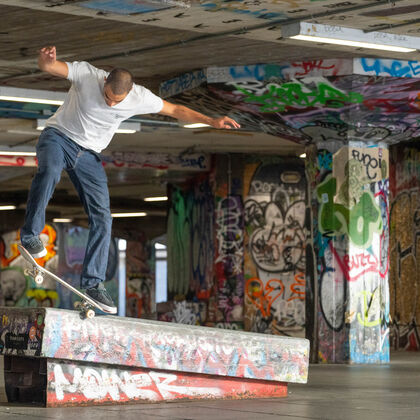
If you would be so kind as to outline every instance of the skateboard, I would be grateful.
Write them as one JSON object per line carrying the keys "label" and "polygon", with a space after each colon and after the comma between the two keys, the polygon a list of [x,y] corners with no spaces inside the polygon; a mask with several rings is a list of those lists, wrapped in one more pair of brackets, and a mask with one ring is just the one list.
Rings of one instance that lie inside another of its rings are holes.
{"label": "skateboard", "polygon": [[111,313],[105,310],[101,305],[93,300],[88,296],[72,286],[53,273],[38,264],[32,256],[22,245],[18,244],[18,248],[23,258],[32,265],[32,269],[25,269],[24,271],[25,275],[30,275],[39,286],[44,282],[44,276],[47,276],[59,283],[81,298],[81,301],[75,302],[74,306],[76,310],[79,310],[82,318],[93,318],[95,315],[94,307],[105,313]]}

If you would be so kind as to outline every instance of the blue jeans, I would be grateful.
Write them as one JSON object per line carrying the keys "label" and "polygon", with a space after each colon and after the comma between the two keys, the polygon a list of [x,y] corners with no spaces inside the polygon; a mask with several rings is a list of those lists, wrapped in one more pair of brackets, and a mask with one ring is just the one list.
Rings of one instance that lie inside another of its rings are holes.
{"label": "blue jeans", "polygon": [[106,174],[98,154],[80,146],[58,130],[48,126],[42,132],[36,148],[38,161],[38,169],[32,183],[29,193],[24,225],[21,230],[21,240],[23,245],[31,238],[39,235],[45,225],[45,213],[47,205],[61,176],[62,170],[66,170],[79,195],[89,219],[90,228],[81,278],[81,288],[90,288],[105,280],[111,233],[112,220]]}

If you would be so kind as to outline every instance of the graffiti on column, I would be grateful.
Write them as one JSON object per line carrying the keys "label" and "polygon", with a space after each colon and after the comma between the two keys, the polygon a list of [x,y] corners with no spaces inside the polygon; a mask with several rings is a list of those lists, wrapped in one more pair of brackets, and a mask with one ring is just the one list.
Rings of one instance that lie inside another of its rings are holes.
{"label": "graffiti on column", "polygon": [[244,233],[244,219],[243,212],[242,197],[238,195],[232,195],[220,199],[217,204],[216,215],[216,228],[215,226],[217,250],[216,251],[215,267],[218,286],[218,309],[223,316],[222,320],[228,323],[234,321],[242,321],[243,313],[244,280],[243,275],[244,245],[243,237]]}
{"label": "graffiti on column", "polygon": [[280,162],[265,164],[248,164],[245,168],[244,200],[246,240],[245,253],[245,312],[245,328],[253,331],[267,333],[280,333],[290,335],[304,335],[305,317],[305,247],[306,243],[305,220],[305,180],[302,172],[298,166]]}
{"label": "graffiti on column", "polygon": [[168,288],[169,300],[174,298],[178,301],[196,299],[206,302],[210,298],[213,286],[213,259],[214,255],[213,232],[214,197],[207,179],[200,177],[185,192],[174,186],[171,196],[171,206],[168,219]]}
{"label": "graffiti on column", "polygon": [[315,248],[318,255],[319,279],[319,317],[318,321],[319,357],[320,361],[337,362],[344,362],[348,360],[358,363],[385,361],[389,360],[389,314],[388,277],[389,257],[388,244],[389,230],[387,150],[379,148],[360,149],[344,147],[335,154],[327,150],[319,150],[317,161],[318,167],[314,170],[317,186],[313,197],[317,202],[317,216],[315,220]]}
{"label": "graffiti on column", "polygon": [[191,214],[192,272],[192,283],[189,287],[200,297],[209,297],[209,292],[212,287],[213,273],[213,260],[214,256],[213,231],[214,197],[210,187],[209,183],[206,179],[205,181],[195,183],[194,190],[194,197],[190,195],[191,209]]}
{"label": "graffiti on column", "polygon": [[145,317],[150,317],[155,311],[155,277],[152,269],[150,244],[147,241],[145,235],[141,235],[135,240],[127,241],[126,258],[126,316],[138,318]]}
{"label": "graffiti on column", "polygon": [[244,283],[244,212],[242,195],[243,191],[243,155],[217,155],[215,159],[215,169],[213,177],[215,208],[215,238],[214,276],[216,292],[214,303],[210,298],[209,305],[209,321],[219,328],[234,329],[243,329]]}
{"label": "graffiti on column", "polygon": [[186,206],[186,200],[181,190],[174,187],[171,194],[171,205],[168,216],[168,243],[167,247],[168,251],[168,292],[170,300],[173,296],[180,295],[187,296],[190,276],[189,268],[190,263],[189,221]]}
{"label": "graffiti on column", "polygon": [[393,146],[391,155],[393,164],[390,182],[391,200],[390,257],[390,310],[392,319],[391,328],[391,341],[393,349],[420,350],[420,328],[419,324],[420,314],[420,293],[413,293],[413,289],[418,291],[420,286],[418,262],[420,258],[420,176],[420,151],[415,147]]}

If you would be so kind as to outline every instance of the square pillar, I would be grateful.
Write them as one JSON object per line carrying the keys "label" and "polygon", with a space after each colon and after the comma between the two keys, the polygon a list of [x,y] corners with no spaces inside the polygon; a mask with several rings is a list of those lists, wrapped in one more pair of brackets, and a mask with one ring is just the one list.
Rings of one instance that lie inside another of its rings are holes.
{"label": "square pillar", "polygon": [[389,210],[388,206],[389,172],[388,149],[382,145],[367,146],[351,142],[335,151],[331,143],[328,148],[318,145],[316,152],[309,153],[307,171],[312,188],[313,240],[316,262],[316,295],[314,299],[316,318],[314,336],[318,350],[317,361],[331,363],[389,363],[389,291],[388,278],[389,256]]}

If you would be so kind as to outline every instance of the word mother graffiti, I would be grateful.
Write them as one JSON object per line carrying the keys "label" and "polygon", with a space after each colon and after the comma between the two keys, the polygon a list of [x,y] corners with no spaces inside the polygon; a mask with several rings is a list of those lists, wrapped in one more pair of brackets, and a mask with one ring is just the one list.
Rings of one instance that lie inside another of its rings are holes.
{"label": "word mother graffiti", "polygon": [[126,401],[130,399],[146,399],[152,401],[156,401],[176,398],[180,395],[184,396],[207,395],[215,397],[221,395],[222,391],[215,387],[203,387],[185,386],[176,374],[157,372],[133,372],[127,371],[119,373],[115,370],[97,369],[87,367],[83,369],[77,367],[73,369],[64,366],[64,372],[62,366],[58,364],[54,366],[53,376],[50,380],[50,386],[55,390],[55,396],[58,401],[64,400],[67,395],[78,398],[82,401],[88,399],[104,400],[108,395],[112,401]]}

